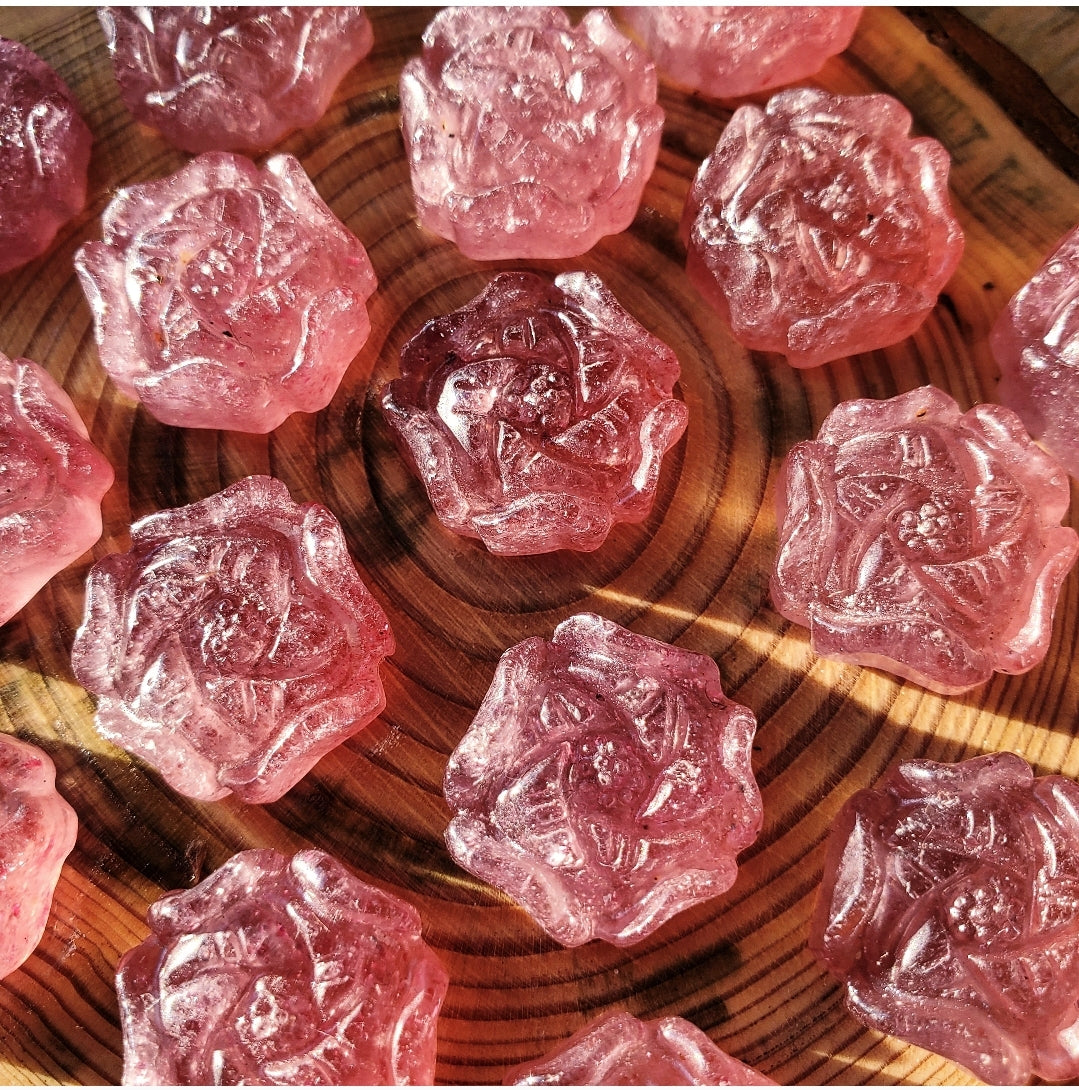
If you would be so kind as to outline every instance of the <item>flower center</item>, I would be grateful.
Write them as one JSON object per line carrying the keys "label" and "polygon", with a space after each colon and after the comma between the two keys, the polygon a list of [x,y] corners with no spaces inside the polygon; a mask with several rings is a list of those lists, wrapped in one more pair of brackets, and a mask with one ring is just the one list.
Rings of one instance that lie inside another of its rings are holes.
{"label": "flower center", "polygon": [[969,544],[969,513],[966,506],[950,496],[937,495],[915,507],[905,509],[898,513],[895,523],[895,536],[899,543],[912,559],[930,563],[942,562],[964,552]]}

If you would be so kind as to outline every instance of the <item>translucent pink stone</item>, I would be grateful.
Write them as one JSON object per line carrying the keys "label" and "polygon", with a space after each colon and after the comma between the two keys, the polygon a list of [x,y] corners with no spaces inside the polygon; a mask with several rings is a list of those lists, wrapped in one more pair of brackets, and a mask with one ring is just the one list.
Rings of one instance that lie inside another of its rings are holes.
{"label": "translucent pink stone", "polygon": [[177,147],[194,154],[214,150],[257,152],[269,148],[293,130],[314,124],[323,116],[341,79],[373,46],[372,30],[363,8],[355,7],[108,7],[98,10],[123,101],[137,120],[155,128]]}
{"label": "translucent pink stone", "polygon": [[15,970],[31,955],[44,933],[55,889],[64,861],[75,845],[78,824],[75,811],[55,790],[55,765],[39,748],[0,732],[0,849],[0,979]]}
{"label": "translucent pink stone", "polygon": [[989,342],[994,356],[1002,371],[998,397],[1018,413],[1034,437],[1040,440],[1062,463],[1071,475],[1079,478],[1079,419],[1074,408],[1079,404],[1079,226],[1058,244],[1029,282],[1014,297],[994,325]]}
{"label": "translucent pink stone", "polygon": [[560,7],[463,7],[441,10],[423,34],[423,55],[406,63],[401,78],[402,125],[420,223],[457,244],[465,255],[482,260],[517,258],[565,258],[583,254],[603,236],[621,231],[630,225],[656,161],[664,115],[657,105],[656,70],[644,52],[617,31],[604,8],[591,10],[575,28]]}
{"label": "translucent pink stone", "polygon": [[947,190],[950,159],[943,146],[931,138],[910,139],[911,114],[890,95],[838,96],[820,90],[798,89],[774,94],[763,111],[755,105],[740,106],[695,177],[684,212],[682,230],[687,243],[687,273],[706,299],[729,321],[736,341],[748,348],[784,353],[793,366],[807,367],[899,342],[920,326],[962,257],[962,232],[951,211]]}
{"label": "translucent pink stone", "polygon": [[87,429],[67,394],[43,368],[29,359],[12,360],[0,353],[0,625],[21,609],[53,576],[84,553],[99,539],[102,529],[101,500],[114,481],[113,468],[89,441]]}
{"label": "translucent pink stone", "polygon": [[121,190],[103,214],[103,241],[83,244],[76,257],[76,268],[92,309],[101,362],[118,386],[167,425],[266,433],[295,411],[314,412],[326,406],[371,329],[365,303],[376,287],[376,277],[364,247],[329,210],[294,157],[284,154],[271,157],[261,171],[243,156],[214,152],[202,155],[171,176]]}
{"label": "translucent pink stone", "polygon": [[425,485],[436,515],[449,530],[480,539],[493,553],[508,555],[536,554],[564,548],[590,552],[601,545],[615,522],[641,522],[652,507],[663,455],[680,437],[689,419],[685,404],[671,396],[680,368],[673,351],[633,320],[595,274],[581,272],[557,276],[553,282],[530,273],[502,273],[478,296],[458,311],[431,321],[401,350],[401,377],[387,385],[382,404],[402,450]]}
{"label": "translucent pink stone", "polygon": [[131,551],[109,556],[94,566],[88,578],[86,613],[73,645],[72,664],[77,680],[99,697],[96,725],[102,735],[152,764],[178,792],[209,801],[234,793],[247,802],[272,802],[285,793],[327,752],[371,722],[386,705],[377,667],[395,647],[387,618],[356,572],[337,519],[321,504],[294,504],[281,481],[254,475],[202,501],[151,515],[131,526]]}
{"label": "translucent pink stone", "polygon": [[743,96],[801,81],[816,74],[829,58],[847,49],[863,9],[859,7],[777,7],[647,6],[619,8],[619,16],[642,41],[662,74],[676,84],[718,98]]}
{"label": "translucent pink stone", "polygon": [[840,404],[827,417],[816,440],[799,443],[790,451],[777,484],[778,553],[771,588],[774,606],[789,619],[809,627],[813,648],[821,655],[885,669],[942,693],[959,693],[989,679],[994,670],[1020,674],[1040,662],[1047,651],[1059,588],[1075,560],[1079,542],[1075,530],[1059,525],[1069,503],[1068,479],[1061,466],[1032,443],[1015,414],[1002,406],[982,404],[962,414],[952,398],[931,386],[884,401],[856,400]]}
{"label": "translucent pink stone", "polygon": [[420,916],[409,904],[360,881],[329,855],[313,849],[289,858],[272,849],[242,851],[193,889],[170,893],[152,905],[147,916],[153,935],[121,958],[117,983],[124,1042],[124,1083],[143,1085],[428,1085],[433,1084],[437,1017],[448,986],[447,972],[421,937]]}
{"label": "translucent pink stone", "polygon": [[989,1083],[1020,1085],[1034,1078],[1075,1082],[1079,1075],[1079,806],[1079,785],[1059,775],[1034,778],[1029,764],[1012,753],[994,753],[952,765],[919,760],[894,768],[877,790],[862,790],[847,801],[832,831],[821,890],[811,928],[810,947],[845,987],[847,1007],[864,1023],[949,1057]]}
{"label": "translucent pink stone", "polygon": [[51,68],[23,44],[0,37],[0,274],[20,266],[44,253],[61,227],[84,209],[92,136],[68,87]]}
{"label": "translucent pink stone", "polygon": [[682,910],[726,891],[736,879],[736,855],[754,841],[763,823],[761,800],[749,762],[756,721],[750,710],[725,698],[714,659],[635,634],[594,614],[578,614],[558,625],[550,642],[536,636],[519,643],[502,656],[490,688],[470,728],[450,758],[445,777],[445,797],[454,815],[445,836],[451,855],[462,867],[510,894],[555,940],[572,947],[597,937],[620,946],[638,942]]}
{"label": "translucent pink stone", "polygon": [[775,1085],[771,1080],[723,1052],[695,1025],[679,1017],[668,1017],[644,1022],[625,1012],[615,1012],[596,1019],[546,1056],[510,1069],[503,1085],[649,1085],[658,1086],[691,1085],[731,1086]]}

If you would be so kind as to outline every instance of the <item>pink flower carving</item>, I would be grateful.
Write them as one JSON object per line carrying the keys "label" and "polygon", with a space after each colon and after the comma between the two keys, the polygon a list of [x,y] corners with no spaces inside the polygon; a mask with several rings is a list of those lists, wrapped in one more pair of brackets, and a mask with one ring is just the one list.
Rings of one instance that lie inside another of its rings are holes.
{"label": "pink flower carving", "polygon": [[325,112],[341,79],[373,47],[372,29],[363,9],[358,7],[106,7],[98,10],[123,102],[137,120],[158,129],[172,144],[193,154],[214,150],[256,152],[269,148],[293,130],[315,124]]}
{"label": "pink flower carving", "polygon": [[55,789],[55,768],[50,758],[35,746],[0,733],[0,852],[0,920],[4,924],[0,937],[0,979],[15,970],[32,954],[44,934],[62,864],[75,845],[78,825],[76,813]]}
{"label": "pink flower carving", "polygon": [[28,359],[11,360],[0,353],[0,625],[10,619],[56,574],[85,552],[99,539],[102,529],[101,500],[114,481],[113,468],[89,441],[87,429],[67,394],[43,368]]}
{"label": "pink flower carving", "polygon": [[635,322],[593,273],[561,274],[553,282],[529,273],[503,273],[464,308],[429,322],[401,351],[401,377],[387,385],[382,404],[403,451],[424,483],[438,519],[452,531],[481,539],[494,554],[534,554],[566,548],[588,551],[599,548],[615,522],[641,522],[651,509],[663,455],[678,439],[688,423],[686,406],[671,396],[680,368],[672,350]]}
{"label": "pink flower carving", "polygon": [[793,366],[806,367],[899,342],[922,323],[962,257],[962,232],[951,211],[946,185],[951,160],[943,146],[931,138],[909,139],[910,113],[888,95],[842,96],[805,88],[776,93],[763,111],[752,104],[740,107],[696,175],[684,212],[682,230],[688,248],[687,273],[704,296],[729,320],[735,339],[748,348],[784,353]]}
{"label": "pink flower carving", "polygon": [[884,401],[858,400],[840,404],[825,420],[817,440],[800,443],[791,450],[777,486],[778,552],[772,583],[772,600],[783,615],[810,628],[813,647],[821,655],[890,670],[938,692],[958,693],[987,680],[995,670],[1020,674],[1037,664],[1046,654],[1058,592],[1079,551],[1076,531],[1059,525],[1069,503],[1067,476],[1057,462],[1034,445],[1013,412],[998,405],[979,405],[962,415],[953,399],[931,386]]}
{"label": "pink flower carving", "polygon": [[442,10],[423,34],[423,55],[406,63],[401,76],[402,128],[410,163],[414,196],[422,225],[457,244],[467,256],[484,260],[515,258],[565,258],[583,254],[604,235],[622,231],[631,224],[658,153],[664,112],[657,106],[656,70],[643,51],[618,32],[604,9],[591,10],[575,28],[561,9],[552,7],[504,8],[459,7]]}
{"label": "pink flower carving", "polygon": [[1079,401],[1079,227],[1074,229],[1060,242],[1031,279],[1013,298],[998,318],[991,333],[990,346],[1002,372],[999,390],[1000,399],[1019,414],[1033,436],[1057,457],[1072,476],[1079,477],[1079,425],[1074,408]]}
{"label": "pink flower carving", "polygon": [[263,433],[272,430],[294,411],[315,412],[329,403],[344,373],[371,330],[365,303],[377,283],[365,249],[323,203],[297,160],[288,154],[271,157],[260,172],[250,160],[228,153],[206,153],[169,177],[121,190],[103,214],[103,241],[86,243],[76,255],[76,268],[92,309],[102,364],[119,387],[165,424]]}
{"label": "pink flower carving", "polygon": [[271,477],[249,477],[200,502],[148,516],[131,527],[132,549],[99,561],[88,577],[86,614],[72,648],[72,666],[79,681],[99,697],[96,725],[101,734],[152,764],[177,791],[211,801],[234,792],[247,802],[272,802],[292,787],[325,753],[372,721],[386,705],[377,667],[395,646],[386,615],[357,575],[337,519],[321,504],[293,504],[284,485]]}
{"label": "pink flower carving", "polygon": [[23,265],[45,252],[61,227],[84,209],[92,136],[68,87],[51,68],[23,44],[0,37],[0,274]]}
{"label": "pink flower carving", "polygon": [[804,80],[818,73],[828,59],[848,47],[863,9],[859,7],[765,6],[641,6],[619,8],[619,17],[638,35],[663,75],[676,84],[719,98],[743,96]]}
{"label": "pink flower carving", "polygon": [[697,1027],[681,1017],[668,1017],[644,1022],[623,1011],[599,1017],[545,1056],[510,1069],[503,1085],[643,1085],[661,1086],[684,1085],[728,1086],[774,1085],[773,1081],[723,1052]]}
{"label": "pink flower carving", "polygon": [[436,1020],[448,986],[447,972],[421,937],[420,915],[408,904],[360,881],[330,855],[310,849],[288,858],[271,849],[240,852],[192,890],[169,893],[149,909],[150,938],[123,956],[116,976],[124,1041],[124,1083],[143,1085],[431,1085],[434,1076]]}
{"label": "pink flower carving", "polygon": [[445,777],[445,797],[454,815],[445,836],[451,854],[462,867],[510,894],[553,938],[570,947],[597,937],[620,946],[638,942],[679,911],[726,891],[736,879],[736,855],[754,841],[762,824],[761,800],[749,762],[756,721],[750,710],[725,698],[713,659],[638,635],[593,614],[579,614],[558,625],[551,641],[531,637],[508,650],[501,658],[491,686],[469,730],[450,758]]}
{"label": "pink flower carving", "polygon": [[947,1056],[989,1083],[1020,1085],[1034,1077],[1074,1082],[1079,1075],[1076,1039],[1079,1034],[1079,786],[1058,774],[1035,779],[1029,765],[1013,753],[995,753],[951,765],[922,760],[905,763],[892,771],[877,790],[860,791],[844,804],[830,838],[823,882],[811,928],[810,947],[845,987],[847,1008],[866,1024]]}

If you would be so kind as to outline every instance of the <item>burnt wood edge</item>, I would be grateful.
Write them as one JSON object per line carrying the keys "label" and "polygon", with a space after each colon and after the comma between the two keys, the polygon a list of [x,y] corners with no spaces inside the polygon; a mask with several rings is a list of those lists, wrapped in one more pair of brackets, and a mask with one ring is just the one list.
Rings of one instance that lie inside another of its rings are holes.
{"label": "burnt wood edge", "polygon": [[1072,179],[1079,182],[1079,119],[1055,94],[1037,72],[956,8],[948,7],[932,8],[918,7],[900,9],[925,36],[930,43],[943,51],[982,89],[992,97],[1030,141]]}

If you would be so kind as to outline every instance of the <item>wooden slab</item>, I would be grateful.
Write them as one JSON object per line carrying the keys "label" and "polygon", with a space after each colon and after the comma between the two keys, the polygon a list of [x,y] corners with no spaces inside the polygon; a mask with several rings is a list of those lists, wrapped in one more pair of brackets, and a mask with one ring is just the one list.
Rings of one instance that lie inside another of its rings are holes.
{"label": "wooden slab", "polygon": [[[775,540],[773,486],[779,462],[843,398],[888,396],[932,381],[967,406],[994,397],[997,373],[985,342],[992,320],[1057,239],[1079,221],[1078,123],[1031,71],[962,16],[868,9],[849,53],[829,63],[817,82],[840,93],[889,91],[912,109],[917,130],[940,139],[953,155],[952,192],[968,243],[961,266],[925,327],[899,346],[800,373],[779,358],[742,351],[686,281],[676,227],[691,177],[730,115],[698,98],[663,90],[668,122],[658,166],[633,227],[574,262],[509,263],[498,267],[595,270],[629,310],[677,351],[691,421],[685,438],[665,461],[655,512],[643,526],[617,528],[598,554],[503,560],[441,530],[395,452],[376,404],[381,385],[396,374],[399,346],[428,318],[465,303],[496,268],[469,260],[416,225],[398,123],[397,78],[403,58],[416,52],[429,9],[375,9],[376,50],[346,78],[326,119],[281,145],[298,156],[333,209],[368,246],[381,286],[372,303],[373,333],[329,407],[317,416],[294,417],[267,438],[163,427],[117,391],[98,365],[88,310],[71,268],[74,249],[99,233],[98,217],[117,187],[178,169],[186,157],[131,121],[119,102],[96,19],[90,9],[1,9],[0,32],[25,39],[69,81],[96,136],[89,206],[40,261],[0,278],[0,351],[37,359],[62,381],[118,475],[104,506],[105,534],[93,551],[58,576],[0,632],[0,729],[40,743],[57,761],[60,789],[80,814],[80,837],[60,880],[48,929],[36,954],[0,984],[0,1082],[116,1082],[122,1057],[113,976],[120,955],[144,936],[146,907],[166,890],[193,884],[242,848],[315,846],[335,853],[361,876],[415,903],[452,980],[440,1027],[439,1081],[499,1082],[506,1066],[536,1056],[602,1011],[623,1007],[640,1016],[679,1014],[697,1023],[728,1051],[782,1082],[965,1084],[973,1079],[943,1059],[864,1029],[844,1012],[837,988],[805,950],[806,927],[820,875],[824,840],[839,805],[901,757],[953,760],[1004,748],[1022,753],[1039,771],[1079,775],[1078,575],[1066,581],[1047,660],[1024,677],[999,677],[968,696],[946,700],[884,674],[815,659],[803,631],[777,615],[766,593]],[[446,759],[468,725],[505,647],[586,608],[645,634],[716,656],[728,692],[759,714],[755,767],[766,806],[765,827],[730,894],[682,914],[637,947],[560,949],[507,901],[454,866],[441,843],[448,814],[439,789]],[[68,658],[90,563],[127,545],[130,521],[161,508],[195,501],[252,472],[273,472],[299,500],[323,500],[342,520],[361,573],[390,615],[399,650],[387,666],[388,710],[374,725],[333,753],[280,802],[263,807],[187,801],[93,731],[93,702],[72,678]]]}

